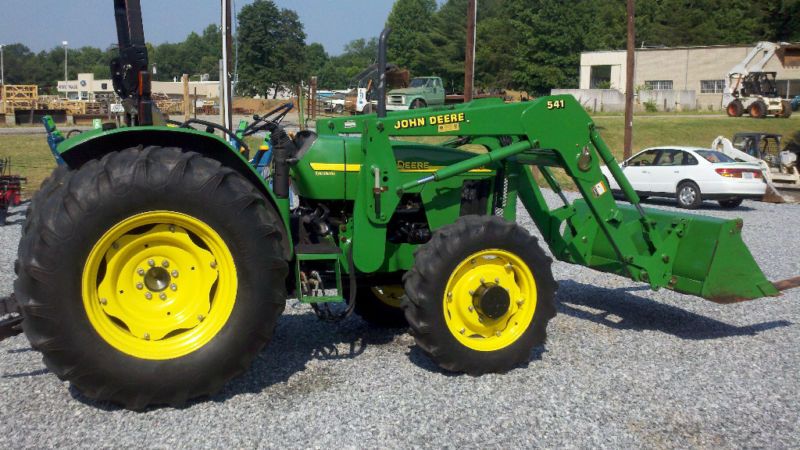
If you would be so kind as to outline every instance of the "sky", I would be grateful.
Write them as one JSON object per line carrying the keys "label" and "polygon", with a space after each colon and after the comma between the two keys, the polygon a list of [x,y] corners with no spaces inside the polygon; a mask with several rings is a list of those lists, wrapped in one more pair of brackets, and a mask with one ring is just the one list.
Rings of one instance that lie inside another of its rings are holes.
{"label": "sky", "polygon": [[[116,42],[112,0],[1,0],[3,13],[0,17],[0,44],[22,43],[35,52],[61,46],[62,41],[68,41],[70,48],[89,46],[105,48]],[[392,7],[393,0],[274,0],[278,7],[296,10],[304,24],[308,43],[317,42],[322,43],[329,54],[336,55],[341,53],[345,44],[355,39],[378,36]],[[220,0],[141,0],[146,40],[154,44],[166,42],[180,42],[192,31],[199,32],[211,23],[220,23]],[[232,0],[238,10],[253,0]]]}

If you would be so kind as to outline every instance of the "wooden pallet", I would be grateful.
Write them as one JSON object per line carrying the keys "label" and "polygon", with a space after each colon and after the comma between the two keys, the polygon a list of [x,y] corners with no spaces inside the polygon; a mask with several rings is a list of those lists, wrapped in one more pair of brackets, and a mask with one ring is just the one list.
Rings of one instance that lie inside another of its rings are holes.
{"label": "wooden pallet", "polygon": [[0,88],[0,99],[2,99],[2,113],[11,113],[17,109],[36,109],[38,101],[38,87],[35,85],[2,85]]}

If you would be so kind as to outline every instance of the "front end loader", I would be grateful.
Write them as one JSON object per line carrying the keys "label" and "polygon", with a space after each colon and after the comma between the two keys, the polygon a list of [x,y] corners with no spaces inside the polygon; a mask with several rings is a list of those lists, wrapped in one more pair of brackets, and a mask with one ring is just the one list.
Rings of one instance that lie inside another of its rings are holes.
{"label": "front end loader", "polygon": [[[320,319],[335,322],[355,313],[378,326],[408,326],[419,347],[445,370],[475,374],[506,371],[529,360],[533,348],[545,342],[547,324],[556,312],[552,260],[535,238],[516,222],[518,201],[526,208],[555,259],[626,277],[656,289],[665,288],[726,304],[773,295],[800,283],[799,278],[769,283],[741,239],[742,221],[644,209],[586,111],[570,96],[552,96],[513,105],[492,98],[438,109],[426,108],[386,115],[382,101],[377,114],[319,120],[315,132],[287,133],[280,120],[292,106],[288,104],[236,131],[225,130],[227,140],[187,122],[175,127],[143,125],[95,130],[56,143],[55,150],[63,162],[33,198],[20,244],[15,292],[25,334],[50,370],[92,399],[112,401],[137,410],[152,404],[180,405],[192,398],[212,394],[243,371],[268,342],[289,295],[311,305]],[[272,155],[270,171],[256,171],[261,158],[248,158],[245,136],[268,131]],[[562,168],[583,198],[569,203],[550,169]],[[631,205],[617,204],[599,168],[606,164]],[[537,167],[548,187],[559,195],[564,205],[550,208],[530,168]],[[380,48],[385,49],[387,31],[382,34]],[[385,82],[377,84],[385,100]],[[384,50],[378,64],[385,68]]]}

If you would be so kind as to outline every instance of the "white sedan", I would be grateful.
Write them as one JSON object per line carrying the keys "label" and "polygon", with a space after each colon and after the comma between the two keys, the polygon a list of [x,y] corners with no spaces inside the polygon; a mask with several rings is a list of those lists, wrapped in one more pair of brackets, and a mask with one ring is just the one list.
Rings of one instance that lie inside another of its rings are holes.
{"label": "white sedan", "polygon": [[[699,207],[703,200],[717,200],[722,208],[734,208],[739,206],[745,198],[760,199],[766,191],[766,185],[759,167],[754,164],[737,162],[723,153],[709,149],[690,147],[663,147],[644,150],[621,163],[621,168],[636,192],[643,198],[650,196],[675,197],[679,207],[693,209]],[[612,190],[619,192],[620,188],[606,166],[600,169],[606,177]]]}

